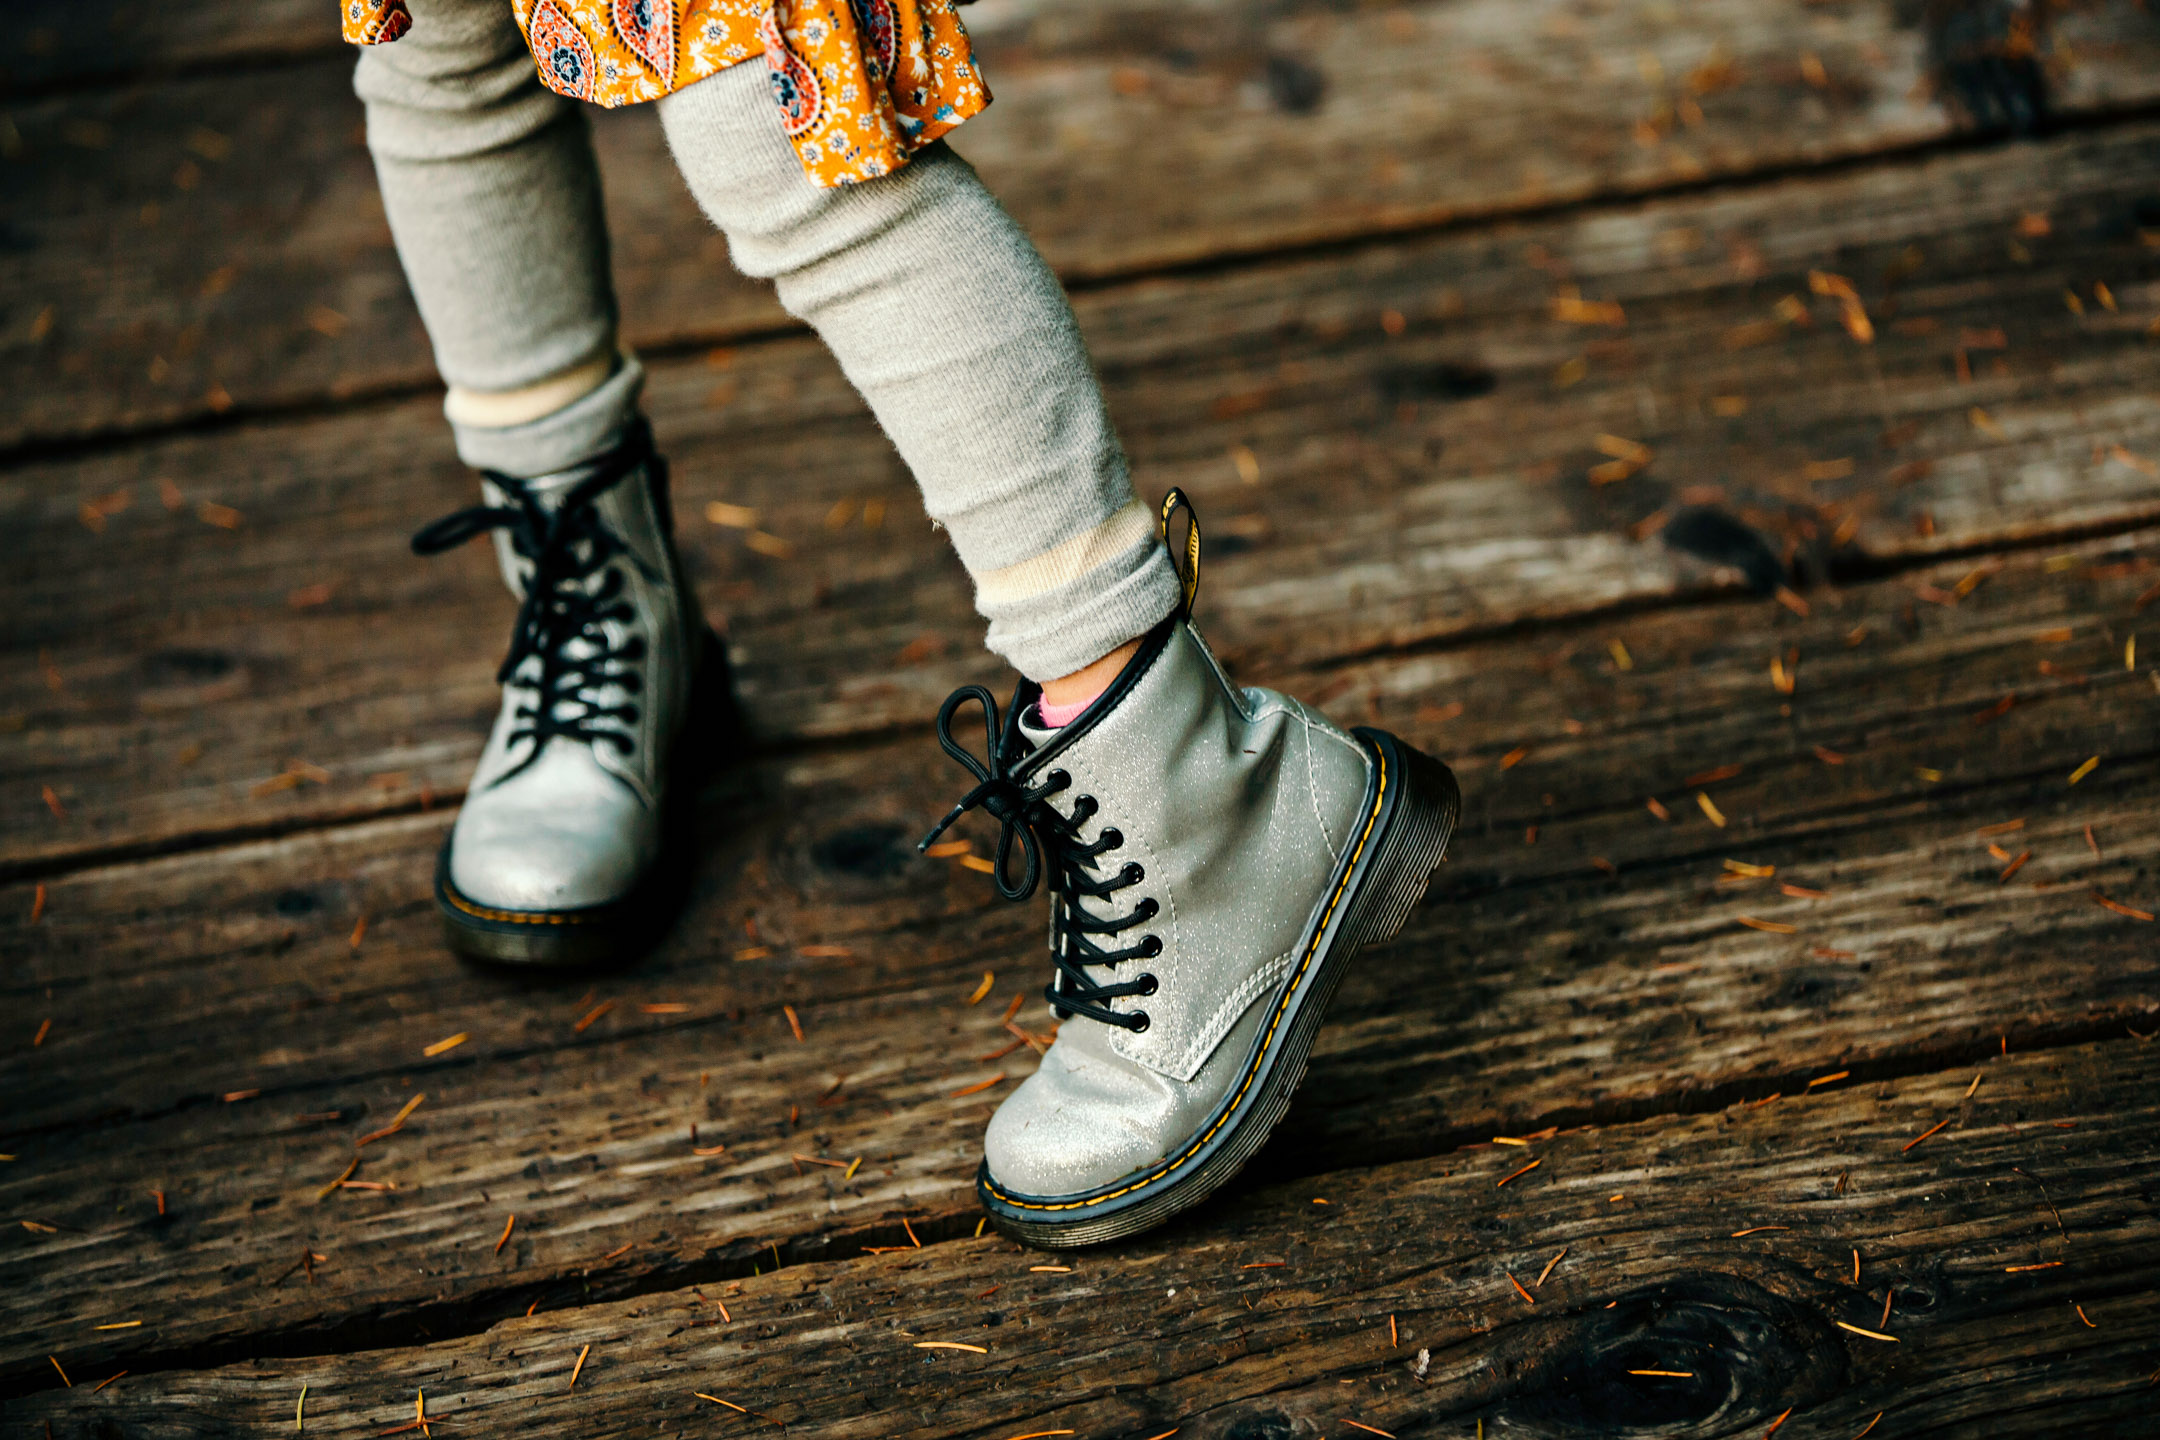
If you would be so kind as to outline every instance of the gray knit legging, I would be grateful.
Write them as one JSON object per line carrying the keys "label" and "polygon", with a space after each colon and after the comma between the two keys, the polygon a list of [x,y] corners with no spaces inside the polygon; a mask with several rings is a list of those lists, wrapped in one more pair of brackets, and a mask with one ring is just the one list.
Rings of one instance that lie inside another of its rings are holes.
{"label": "gray knit legging", "polygon": [[[782,305],[818,330],[919,481],[929,514],[945,526],[974,582],[991,649],[1037,680],[1071,673],[1142,633],[1176,606],[1179,585],[1131,481],[1064,293],[1027,238],[960,158],[936,144],[891,177],[833,190],[812,184],[783,133],[762,63],[753,58],[659,101],[659,115],[681,174],[746,274],[773,280]],[[518,391],[614,351],[616,320],[598,175],[583,113],[540,84],[506,0],[411,0],[414,27],[402,40],[363,51],[356,77],[391,229],[446,382],[476,392]],[[643,371],[630,360],[595,391],[540,420],[503,429],[456,425],[460,455],[477,466],[531,475],[567,468],[603,451],[634,411]]]}

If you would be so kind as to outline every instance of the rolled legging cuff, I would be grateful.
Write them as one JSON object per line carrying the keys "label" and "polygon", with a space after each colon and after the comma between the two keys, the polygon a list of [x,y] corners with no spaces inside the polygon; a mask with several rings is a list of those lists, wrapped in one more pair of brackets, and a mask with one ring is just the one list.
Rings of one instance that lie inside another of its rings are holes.
{"label": "rolled legging cuff", "polygon": [[1147,540],[1112,561],[1055,588],[1023,600],[977,603],[990,620],[986,641],[988,648],[1038,683],[1074,673],[1151,630],[1177,607],[1183,597],[1180,583],[1163,544],[1151,534]]}

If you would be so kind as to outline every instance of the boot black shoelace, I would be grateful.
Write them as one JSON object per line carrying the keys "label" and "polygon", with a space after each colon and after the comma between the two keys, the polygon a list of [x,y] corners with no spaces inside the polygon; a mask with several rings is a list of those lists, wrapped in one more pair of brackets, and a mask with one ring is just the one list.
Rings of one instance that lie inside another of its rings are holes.
{"label": "boot black shoelace", "polygon": [[551,738],[590,745],[607,742],[627,756],[636,746],[630,731],[640,714],[635,704],[602,705],[596,696],[609,685],[633,695],[641,692],[645,640],[633,634],[617,645],[608,640],[606,622],[632,620],[635,611],[623,596],[624,576],[612,563],[618,555],[639,563],[623,540],[602,521],[595,502],[603,493],[646,466],[656,467],[652,483],[659,489],[661,460],[651,450],[649,433],[641,426],[550,507],[526,481],[488,471],[486,477],[510,503],[474,506],[443,517],[416,532],[410,544],[417,554],[434,556],[493,529],[507,530],[515,554],[531,564],[508,652],[497,672],[498,683],[510,684],[528,660],[537,660],[536,674],[514,682],[535,692],[532,704],[519,706],[509,742],[531,741],[530,750],[494,783],[507,781],[534,763]]}
{"label": "boot black shoelace", "polygon": [[[1100,984],[1088,970],[1160,955],[1163,942],[1153,933],[1122,949],[1109,949],[1096,942],[1150,921],[1159,911],[1158,901],[1145,897],[1127,917],[1098,916],[1081,907],[1081,899],[1101,901],[1144,880],[1143,866],[1133,861],[1105,875],[1099,857],[1123,845],[1123,835],[1106,826],[1091,843],[1080,840],[1081,827],[1100,810],[1094,796],[1077,795],[1070,819],[1050,804],[1048,798],[1071,788],[1070,774],[1053,768],[1036,787],[1022,784],[1013,774],[1032,748],[1017,726],[1023,703],[1018,691],[1002,726],[995,697],[983,686],[970,684],[950,694],[935,722],[942,747],[978,781],[917,847],[924,851],[967,811],[980,808],[999,821],[1001,828],[992,877],[1000,895],[1013,902],[1027,899],[1047,874],[1053,905],[1052,959],[1059,973],[1043,992],[1060,1020],[1076,1014],[1137,1033],[1149,1028],[1145,1011],[1119,1012],[1108,1007],[1108,1000],[1155,994],[1159,982],[1150,973],[1116,984]],[[981,706],[985,723],[987,759],[979,759],[954,738],[951,727],[958,708],[972,699]],[[1011,852],[1018,841],[1024,868],[1017,883],[1010,878]]]}

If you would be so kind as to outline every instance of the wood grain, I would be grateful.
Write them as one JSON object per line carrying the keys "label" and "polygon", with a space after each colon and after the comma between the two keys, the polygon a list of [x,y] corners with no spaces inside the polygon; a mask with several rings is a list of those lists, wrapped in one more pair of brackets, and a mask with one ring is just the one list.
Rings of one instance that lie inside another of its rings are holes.
{"label": "wood grain", "polygon": [[[1797,1436],[1851,1436],[1880,1411],[1890,1433],[1980,1437],[2011,1421],[2020,1435],[2128,1434],[2144,1416],[2159,1239],[2148,1192],[2160,1131],[2160,1062],[2148,1044],[2122,1039],[1686,1118],[1563,1133],[1524,1148],[1493,1145],[1267,1188],[1154,1235],[1036,1272],[1042,1257],[996,1239],[965,1240],[534,1315],[442,1343],[126,1377],[101,1393],[52,1387],[10,1403],[10,1417],[157,1438],[287,1422],[305,1384],[311,1432],[361,1436],[412,1421],[416,1392],[449,1429],[580,1436],[754,1428],[700,1392],[792,1430],[835,1436],[1009,1437],[1018,1434],[1261,1436],[1455,1433],[1757,1435],[1784,1413]],[[174,1310],[115,1295],[98,1314],[172,1325]],[[85,1340],[67,1355],[84,1378],[110,1373]],[[474,1216],[467,1248],[484,1249],[490,1214]],[[1497,1187],[1531,1157],[1539,1170]]]}
{"label": "wood grain", "polygon": [[[991,907],[977,874],[904,862],[903,843],[944,792],[928,745],[913,743],[768,762],[715,795],[700,898],[668,947],[632,975],[533,984],[453,966],[441,955],[424,887],[441,818],[418,817],[55,879],[33,928],[26,886],[0,893],[10,1005],[55,1021],[41,1045],[7,1059],[6,1213],[65,1228],[8,1239],[4,1375],[17,1384],[100,1309],[174,1291],[222,1295],[144,1336],[69,1338],[99,1363],[398,1342],[594,1295],[740,1276],[772,1250],[792,1261],[840,1254],[972,1226],[970,1181],[987,1112],[1033,1062],[996,1024],[1005,996],[1032,992],[1040,968],[1035,910]],[[2039,555],[2006,566],[1956,606],[1916,606],[1905,583],[1853,588],[1841,613],[1681,610],[1630,621],[1627,673],[1552,654],[1541,636],[1488,642],[1453,672],[1385,692],[1414,738],[1465,763],[1467,831],[1418,919],[1346,981],[1291,1123],[1300,1143],[1257,1164],[1276,1177],[1425,1154],[1480,1137],[1753,1101],[1843,1068],[1864,1078],[2153,1023],[2160,996],[2149,924],[2099,907],[2093,891],[2150,913],[2160,899],[2160,771],[2150,670],[2124,671],[2111,638],[2160,554],[2107,544],[2053,567]],[[429,1096],[403,1133],[376,1143],[359,1178],[401,1190],[314,1196],[413,1092]],[[268,1284],[306,1248],[335,1258],[336,1278]],[[1764,657],[1799,648],[1802,680],[1789,700],[1769,684]],[[524,1217],[514,1261],[484,1251],[506,1207]],[[1541,718],[1558,732],[1528,759],[1498,768]],[[2033,853],[2008,884],[1990,842]],[[2023,696],[2007,714],[1973,725],[2008,682]],[[1728,813],[1724,830],[1688,808],[1700,788]],[[1713,760],[1742,770],[1724,781],[1681,783]],[[2036,678],[2035,655],[2089,673]],[[964,1005],[985,970],[998,976],[992,1000]],[[1645,791],[1671,800],[1670,824],[1644,813]],[[1842,766],[1815,757],[1817,737],[1848,747]],[[2066,775],[2094,751],[2104,763],[2073,788]],[[952,1093],[1002,1072],[1007,1082],[974,1097]],[[1727,859],[1776,871],[1737,883]],[[1844,650],[1855,623],[1879,637]]]}
{"label": "wood grain", "polygon": [[[1827,8],[1795,0],[1714,0],[1655,16],[1576,0],[1433,2],[1391,7],[1238,4],[1030,6],[988,24],[987,58],[1000,99],[958,142],[1064,275],[1093,283],[1172,267],[1929,146],[1961,133],[1960,106],[1931,99],[1921,8],[1879,0]],[[6,218],[13,253],[0,305],[0,448],[186,422],[226,410],[315,406],[347,395],[430,388],[432,365],[388,241],[341,52],[284,64],[62,94],[14,108]],[[653,116],[637,108],[598,119],[628,339],[646,349],[718,341],[786,323],[764,292],[737,277],[672,170]],[[2089,118],[2150,104],[2160,87],[2160,25],[2129,0],[2070,13],[2046,44],[2045,81],[2059,116]],[[290,28],[214,14],[242,52],[279,52]],[[160,7],[174,56],[193,55],[207,26],[198,6]],[[154,53],[166,42],[155,27],[114,53]]]}
{"label": "wood grain", "polygon": [[[1926,559],[2137,523],[2160,513],[2160,424],[2149,402],[2160,353],[2143,332],[2160,303],[2160,254],[2137,238],[2160,135],[2152,125],[1847,174],[1088,294],[1079,307],[1146,494],[1178,484],[1196,496],[1209,525],[1206,612],[1211,637],[1258,680],[1359,655],[1746,591],[1741,570],[1791,570],[1800,589]],[[0,872],[410,809],[420,794],[455,795],[483,739],[509,609],[481,552],[417,563],[403,537],[469,495],[429,401],[411,401],[39,462],[0,481],[0,523],[30,538],[27,563],[1,573],[0,719],[26,738],[0,749]],[[789,339],[656,366],[649,403],[675,461],[688,562],[712,616],[731,633],[749,733],[762,744],[920,726],[953,684],[1000,674],[979,650],[967,584],[881,436],[819,348]],[[1858,346],[1807,279],[1817,269],[1855,277],[1878,334]],[[697,519],[714,499],[749,507],[795,554],[778,560]],[[1592,484],[1600,434],[1649,447],[1651,464],[1620,483]],[[1622,307],[1625,328],[1568,324],[1551,310],[1560,284]],[[2020,216],[2045,211],[2050,234],[2017,239]],[[296,760],[318,779],[278,788]],[[1789,295],[1808,325],[1777,318]],[[2100,276],[2118,310],[2092,299]]]}

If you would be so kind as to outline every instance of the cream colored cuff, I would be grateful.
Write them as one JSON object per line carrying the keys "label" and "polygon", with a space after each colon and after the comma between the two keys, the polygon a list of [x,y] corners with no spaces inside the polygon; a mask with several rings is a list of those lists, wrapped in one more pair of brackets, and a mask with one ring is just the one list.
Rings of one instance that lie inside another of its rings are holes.
{"label": "cream colored cuff", "polygon": [[492,429],[512,428],[541,420],[585,398],[603,385],[622,361],[618,353],[612,350],[532,385],[509,391],[477,391],[454,385],[449,388],[445,402],[445,415],[454,425]]}
{"label": "cream colored cuff", "polygon": [[1011,606],[1052,591],[1126,555],[1154,537],[1155,522],[1151,512],[1135,498],[1098,525],[1030,559],[987,572],[976,578],[977,604],[983,610]]}

